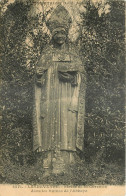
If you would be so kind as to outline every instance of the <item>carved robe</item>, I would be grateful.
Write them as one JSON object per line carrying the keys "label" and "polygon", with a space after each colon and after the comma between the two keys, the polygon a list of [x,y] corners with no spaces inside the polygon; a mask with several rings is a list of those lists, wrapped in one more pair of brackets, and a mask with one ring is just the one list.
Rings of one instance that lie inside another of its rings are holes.
{"label": "carved robe", "polygon": [[33,144],[33,150],[38,152],[47,151],[52,151],[57,149],[60,151],[69,151],[74,152],[77,148],[83,151],[84,129],[85,100],[86,78],[84,67],[77,54],[71,50],[61,50],[53,48],[53,46],[49,46],[48,48],[44,50],[42,55],[36,68],[37,69],[41,67],[43,72],[41,77],[36,75],[35,84],[35,94],[34,117],[34,121]]}

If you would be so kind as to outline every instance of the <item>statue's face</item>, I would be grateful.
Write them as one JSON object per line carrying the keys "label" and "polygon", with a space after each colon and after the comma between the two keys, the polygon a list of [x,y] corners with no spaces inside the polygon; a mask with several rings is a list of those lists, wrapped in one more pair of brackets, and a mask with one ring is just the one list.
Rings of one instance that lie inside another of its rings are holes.
{"label": "statue's face", "polygon": [[58,44],[59,45],[61,45],[65,43],[67,36],[66,32],[63,30],[58,30],[54,32],[53,37],[54,42]]}

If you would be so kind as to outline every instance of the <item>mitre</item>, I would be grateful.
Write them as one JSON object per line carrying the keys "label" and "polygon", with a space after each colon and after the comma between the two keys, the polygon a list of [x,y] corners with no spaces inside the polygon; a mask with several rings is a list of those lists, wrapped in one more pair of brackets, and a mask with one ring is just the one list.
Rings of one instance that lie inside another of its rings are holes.
{"label": "mitre", "polygon": [[51,32],[52,34],[54,30],[57,29],[61,29],[61,28],[65,30],[67,33],[70,27],[70,23],[71,25],[72,21],[71,17],[69,13],[65,8],[64,6],[60,5],[58,5],[54,11],[52,13],[46,24],[47,24],[47,26]]}

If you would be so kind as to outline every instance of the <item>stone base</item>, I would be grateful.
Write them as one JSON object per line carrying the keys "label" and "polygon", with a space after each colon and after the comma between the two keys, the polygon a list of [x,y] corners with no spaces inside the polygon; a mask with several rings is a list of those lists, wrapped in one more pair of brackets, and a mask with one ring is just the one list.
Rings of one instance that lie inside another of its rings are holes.
{"label": "stone base", "polygon": [[46,152],[46,155],[43,161],[43,167],[45,170],[45,176],[51,174],[58,174],[69,173],[69,168],[70,164],[75,163],[75,153],[77,152],[61,151],[56,151],[55,153],[53,152]]}

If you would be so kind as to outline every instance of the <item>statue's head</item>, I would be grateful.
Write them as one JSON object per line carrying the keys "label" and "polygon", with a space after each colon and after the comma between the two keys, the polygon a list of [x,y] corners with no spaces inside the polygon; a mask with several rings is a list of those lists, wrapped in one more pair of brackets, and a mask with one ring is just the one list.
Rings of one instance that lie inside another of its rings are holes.
{"label": "statue's head", "polygon": [[71,22],[72,22],[71,18],[68,11],[61,5],[58,5],[51,15],[48,21],[47,22],[47,26],[49,29],[52,35],[52,40],[59,45],[61,45],[66,41],[68,34]]}
{"label": "statue's head", "polygon": [[68,34],[68,32],[66,32],[66,30],[64,28],[60,27],[55,29],[52,31],[52,37],[53,41],[59,45],[60,45],[64,44],[67,38]]}

